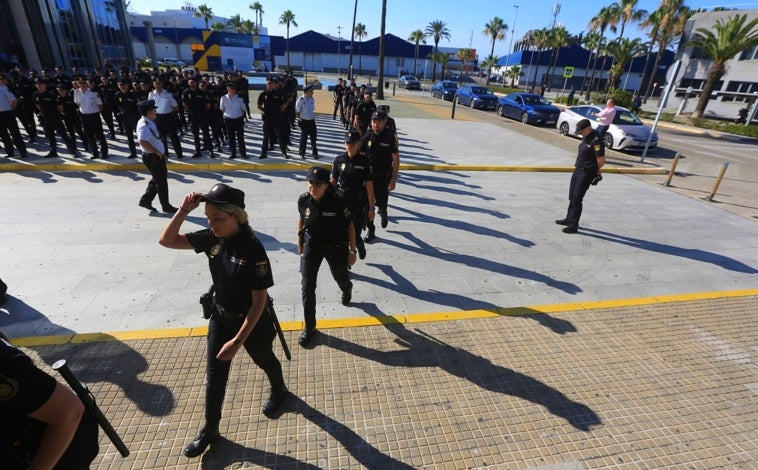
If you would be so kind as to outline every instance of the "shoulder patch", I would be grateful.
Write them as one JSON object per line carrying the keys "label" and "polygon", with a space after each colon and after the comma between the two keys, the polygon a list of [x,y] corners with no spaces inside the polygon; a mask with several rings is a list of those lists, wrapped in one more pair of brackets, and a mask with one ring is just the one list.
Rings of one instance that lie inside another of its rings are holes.
{"label": "shoulder patch", "polygon": [[597,153],[598,152],[601,150],[601,145],[599,144],[595,144],[594,149]]}
{"label": "shoulder patch", "polygon": [[256,263],[256,270],[255,268],[256,273],[259,277],[263,277],[267,275],[268,273],[268,262],[264,261],[261,261]]}
{"label": "shoulder patch", "polygon": [[17,381],[9,377],[0,374],[0,402],[8,401],[14,398],[18,395],[19,391],[19,385]]}

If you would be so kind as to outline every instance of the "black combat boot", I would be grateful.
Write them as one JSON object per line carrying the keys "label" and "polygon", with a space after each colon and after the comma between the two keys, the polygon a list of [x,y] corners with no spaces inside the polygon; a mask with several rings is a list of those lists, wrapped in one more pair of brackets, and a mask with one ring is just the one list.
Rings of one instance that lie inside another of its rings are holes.
{"label": "black combat boot", "polygon": [[272,386],[270,395],[262,410],[263,414],[267,417],[271,419],[273,418],[286,400],[289,394],[288,390],[283,383],[277,386]]}
{"label": "black combat boot", "polygon": [[206,424],[195,438],[185,449],[183,453],[187,458],[194,458],[200,456],[207,448],[211,444],[217,441],[220,437],[218,426],[218,423],[212,424],[207,422]]}

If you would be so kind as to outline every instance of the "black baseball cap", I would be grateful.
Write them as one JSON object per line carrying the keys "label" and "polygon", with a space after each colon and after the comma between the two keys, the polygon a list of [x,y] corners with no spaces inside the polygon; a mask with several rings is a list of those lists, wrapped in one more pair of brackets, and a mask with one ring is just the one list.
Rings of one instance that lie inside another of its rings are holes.
{"label": "black baseball cap", "polygon": [[140,110],[141,114],[146,114],[151,110],[156,108],[154,100],[144,100],[137,103],[138,109]]}
{"label": "black baseball cap", "polygon": [[591,122],[587,119],[583,119],[578,122],[577,122],[574,133],[578,134],[584,129],[588,127],[591,127]]}
{"label": "black baseball cap", "polygon": [[200,201],[210,202],[214,204],[231,204],[243,209],[245,208],[244,197],[245,197],[244,192],[238,189],[234,188],[222,183],[215,184],[208,193],[201,195]]}
{"label": "black baseball cap", "polygon": [[373,112],[371,116],[371,119],[375,119],[386,120],[387,116],[387,114],[383,111],[377,110]]}
{"label": "black baseball cap", "polygon": [[356,143],[357,142],[361,141],[361,135],[358,131],[354,130],[352,130],[346,133],[344,142],[348,144]]}
{"label": "black baseball cap", "polygon": [[331,174],[329,170],[323,167],[314,166],[308,169],[306,177],[306,180],[309,181],[325,183],[329,182]]}

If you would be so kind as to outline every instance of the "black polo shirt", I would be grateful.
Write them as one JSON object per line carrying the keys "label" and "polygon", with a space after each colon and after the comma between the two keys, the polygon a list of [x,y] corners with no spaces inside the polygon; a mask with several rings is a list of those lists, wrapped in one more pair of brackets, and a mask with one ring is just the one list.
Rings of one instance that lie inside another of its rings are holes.
{"label": "black polo shirt", "polygon": [[583,138],[579,145],[577,158],[575,164],[576,168],[592,169],[593,168],[598,169],[597,157],[605,155],[604,142],[593,129],[593,131]]}
{"label": "black polo shirt", "polygon": [[361,153],[365,154],[371,163],[374,175],[385,174],[391,174],[393,169],[393,160],[392,155],[398,152],[398,143],[393,132],[392,132],[385,126],[381,133],[377,134],[371,129],[366,133],[362,139],[361,146]]}
{"label": "black polo shirt", "polygon": [[323,244],[337,243],[349,240],[347,230],[351,220],[350,212],[343,201],[334,190],[328,188],[323,198],[318,203],[307,193],[302,194],[298,201],[298,208],[303,227],[309,232],[312,243]]}
{"label": "black polo shirt", "polygon": [[348,196],[353,195],[362,194],[365,189],[365,182],[374,180],[371,165],[367,157],[363,155],[358,154],[349,159],[346,152],[335,158],[332,167],[332,177],[337,183],[337,187],[341,190],[345,191]]}

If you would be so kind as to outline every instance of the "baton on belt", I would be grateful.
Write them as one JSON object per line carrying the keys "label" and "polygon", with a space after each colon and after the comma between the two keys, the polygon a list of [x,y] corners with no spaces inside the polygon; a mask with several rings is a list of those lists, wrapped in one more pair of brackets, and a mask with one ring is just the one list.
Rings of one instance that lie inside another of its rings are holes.
{"label": "baton on belt", "polygon": [[93,413],[99,425],[123,457],[127,457],[130,452],[122,440],[98,407],[91,392],[75,377],[73,373],[68,367],[64,358],[54,363],[52,367],[55,370],[62,376],[77,395],[84,405],[86,409]]}
{"label": "baton on belt", "polygon": [[284,337],[278,318],[274,309],[273,300],[270,296],[268,296],[267,303],[267,308],[271,316],[274,326],[274,327],[282,345],[287,360],[291,360],[291,354]]}

